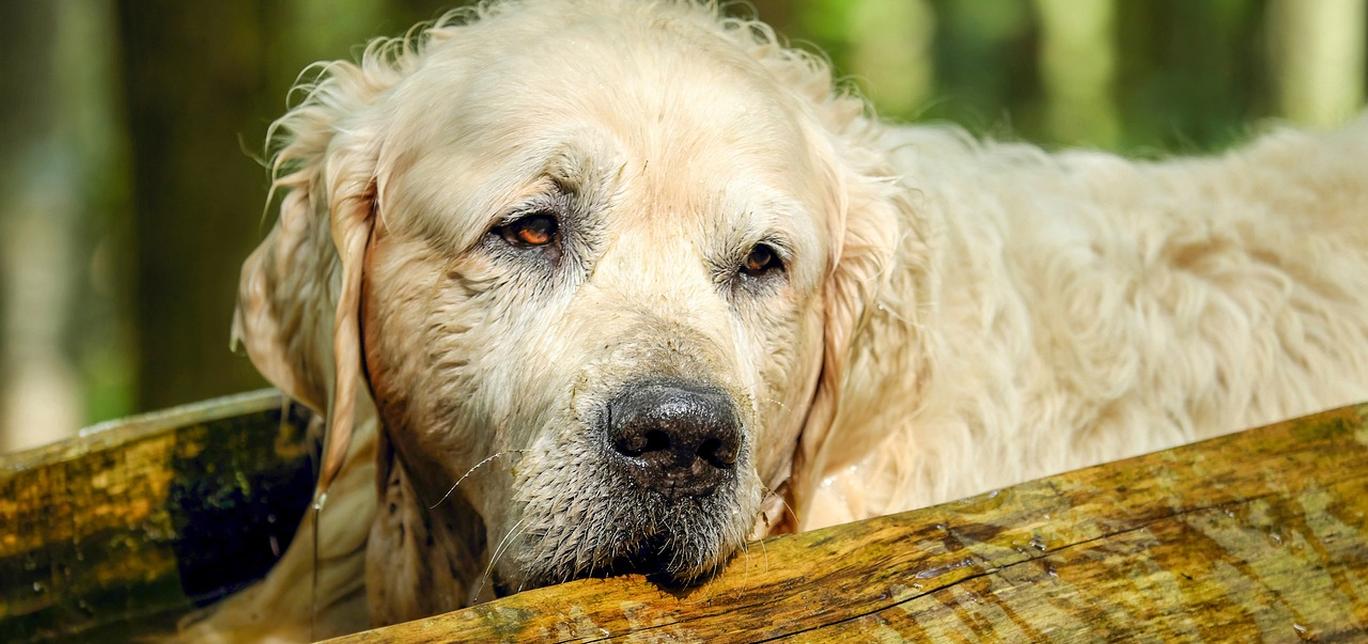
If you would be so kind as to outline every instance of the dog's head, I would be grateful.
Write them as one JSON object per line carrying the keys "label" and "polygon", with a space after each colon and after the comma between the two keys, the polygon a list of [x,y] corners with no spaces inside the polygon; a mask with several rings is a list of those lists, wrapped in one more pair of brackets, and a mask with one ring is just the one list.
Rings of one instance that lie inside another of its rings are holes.
{"label": "dog's head", "polygon": [[[639,569],[687,580],[711,570],[744,541],[770,496],[797,466],[811,468],[828,442],[822,430],[834,412],[851,339],[900,239],[899,205],[860,102],[833,92],[826,65],[777,44],[768,29],[694,4],[605,0],[500,4],[473,17],[443,21],[415,40],[372,44],[360,64],[329,63],[305,100],[277,123],[276,188],[286,191],[276,227],[244,268],[237,329],[258,368],[289,394],[329,413],[331,470],[344,449],[354,403],[370,390],[383,423],[380,492],[428,525],[444,505],[469,507],[483,521],[485,545],[474,559],[491,560],[505,585],[541,584],[608,570]],[[394,548],[425,547],[399,538]]]}

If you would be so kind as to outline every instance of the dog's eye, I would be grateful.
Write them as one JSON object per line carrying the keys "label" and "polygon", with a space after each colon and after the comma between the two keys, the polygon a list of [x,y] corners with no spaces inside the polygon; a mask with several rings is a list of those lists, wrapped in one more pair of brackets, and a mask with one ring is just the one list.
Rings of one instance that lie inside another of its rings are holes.
{"label": "dog's eye", "polygon": [[759,276],[774,270],[782,268],[782,263],[778,255],[773,248],[765,244],[758,244],[752,248],[742,264],[741,271],[749,276]]}
{"label": "dog's eye", "polygon": [[520,218],[497,228],[496,231],[508,244],[519,247],[539,247],[555,242],[558,230],[558,222],[554,215],[544,212],[538,212]]}

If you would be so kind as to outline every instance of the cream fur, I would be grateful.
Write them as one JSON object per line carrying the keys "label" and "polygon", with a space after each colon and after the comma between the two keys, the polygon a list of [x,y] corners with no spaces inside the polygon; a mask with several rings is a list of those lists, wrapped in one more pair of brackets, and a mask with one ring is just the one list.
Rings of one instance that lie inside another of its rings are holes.
{"label": "cream fur", "polygon": [[[832,429],[852,450],[831,457],[831,470],[804,525],[816,527],[940,502],[1038,477],[1368,399],[1368,172],[1368,119],[1362,118],[1340,130],[1321,135],[1276,129],[1250,145],[1215,158],[1140,163],[1093,151],[1049,155],[1029,145],[976,142],[954,128],[893,128],[882,137],[920,209],[939,227],[928,259],[920,248],[902,250],[902,265],[929,261],[934,280],[931,292],[917,292],[894,270],[890,287],[882,290],[846,384],[847,412]],[[898,374],[917,374],[916,396],[887,382]]]}
{"label": "cream fur", "polygon": [[[783,46],[762,23],[719,18],[715,8],[684,2],[557,0],[489,5],[447,17],[415,38],[371,44],[360,64],[328,63],[305,100],[277,123],[276,188],[287,191],[276,228],[244,266],[235,332],[266,377],[330,418],[328,471],[339,471],[323,511],[319,606],[308,606],[314,524],[307,522],[269,578],[184,630],[190,638],[298,637],[317,609],[317,636],[357,628],[362,578],[372,624],[407,619],[487,599],[495,577],[516,588],[592,573],[640,530],[665,530],[681,578],[708,574],[751,534],[825,525],[918,507],[1037,477],[1368,398],[1368,118],[1323,135],[1278,130],[1224,156],[1150,163],[1093,152],[1050,154],[1030,145],[975,140],[952,127],[887,127],[869,118],[861,100],[835,91],[825,63]],[[610,391],[653,373],[704,379],[726,390],[740,407],[746,435],[734,492],[701,512],[629,522],[642,511],[614,501],[587,437]],[[553,269],[514,257],[486,233],[502,212],[565,199],[566,259]],[[787,264],[779,281],[738,286],[729,261],[762,238],[784,244]]]}

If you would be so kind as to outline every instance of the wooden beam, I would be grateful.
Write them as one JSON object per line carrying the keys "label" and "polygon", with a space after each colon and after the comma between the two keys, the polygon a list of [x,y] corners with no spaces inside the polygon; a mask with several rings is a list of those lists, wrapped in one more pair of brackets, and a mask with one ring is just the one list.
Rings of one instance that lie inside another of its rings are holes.
{"label": "wooden beam", "polygon": [[[584,580],[523,593],[466,610],[351,636],[342,642],[616,638],[705,640],[714,639],[927,637],[1022,640],[1134,636],[1230,639],[1350,638],[1368,629],[1368,406],[1364,404],[1033,482],[937,507],[752,544],[717,577],[694,588],[671,588],[637,576]],[[260,576],[284,549],[309,498],[314,442],[307,434],[308,415],[268,390],[94,428],[73,441],[0,459],[0,642],[80,635],[88,639],[123,638],[156,630]]]}
{"label": "wooden beam", "polygon": [[313,476],[310,460],[315,441],[307,436],[308,414],[272,389],[215,400],[97,426],[69,441],[0,458],[0,641],[11,642],[79,635],[94,640],[121,639],[173,623],[176,617],[242,587],[264,574],[287,546],[310,496]]}
{"label": "wooden beam", "polygon": [[935,507],[752,544],[712,580],[692,588],[668,588],[640,576],[582,580],[523,593],[456,612],[340,638],[335,642],[557,641],[625,638],[662,641],[871,640],[1019,641],[1151,638],[1159,640],[1354,639],[1368,632],[1368,404],[1325,413],[1032,482]]}

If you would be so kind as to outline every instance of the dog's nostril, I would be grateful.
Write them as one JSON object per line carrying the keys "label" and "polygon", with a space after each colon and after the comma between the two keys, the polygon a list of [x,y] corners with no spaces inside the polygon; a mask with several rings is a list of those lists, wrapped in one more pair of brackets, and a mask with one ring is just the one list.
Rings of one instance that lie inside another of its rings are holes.
{"label": "dog's nostril", "polygon": [[650,430],[643,432],[623,432],[618,434],[614,441],[614,446],[617,451],[627,456],[635,457],[654,452],[663,452],[671,449],[671,441],[665,432],[657,430]]}
{"label": "dog's nostril", "polygon": [[607,429],[613,450],[631,460],[632,465],[626,469],[630,477],[643,487],[659,490],[668,496],[708,494],[725,480],[735,464],[740,443],[740,430],[730,397],[714,389],[671,383],[655,383],[629,389],[609,403]]}
{"label": "dog's nostril", "polygon": [[656,430],[646,432],[646,438],[644,452],[669,450],[671,446],[671,441],[665,432]]}
{"label": "dog's nostril", "polygon": [[724,468],[734,464],[735,458],[735,451],[725,449],[721,440],[715,439],[707,439],[698,448],[697,455],[715,467]]}

